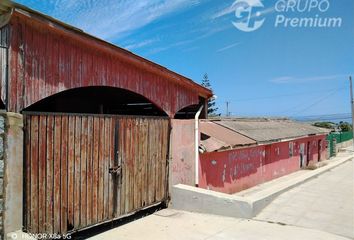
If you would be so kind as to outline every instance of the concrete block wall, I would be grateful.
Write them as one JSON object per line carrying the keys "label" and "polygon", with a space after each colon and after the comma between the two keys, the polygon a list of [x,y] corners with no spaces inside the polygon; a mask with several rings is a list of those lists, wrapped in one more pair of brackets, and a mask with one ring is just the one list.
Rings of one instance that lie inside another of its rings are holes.
{"label": "concrete block wall", "polygon": [[0,239],[8,239],[12,232],[21,230],[23,225],[22,221],[23,211],[23,152],[23,118],[21,114],[5,112],[1,110],[0,115],[0,221],[0,231],[1,229]]}
{"label": "concrete block wall", "polygon": [[172,161],[170,164],[170,184],[171,182],[170,191],[172,186],[178,184],[183,184],[187,185],[194,186],[195,182],[195,156],[194,129],[195,125],[194,120],[181,120],[173,119],[172,122],[171,147],[171,151]]}
{"label": "concrete block wall", "polygon": [[3,199],[4,195],[4,148],[5,128],[5,120],[4,116],[0,115],[0,239],[3,239],[4,234],[3,229],[3,217],[4,203]]}
{"label": "concrete block wall", "polygon": [[340,150],[341,149],[349,147],[353,145],[353,141],[351,138],[351,140],[340,143],[338,143],[337,142],[336,149],[337,154]]}

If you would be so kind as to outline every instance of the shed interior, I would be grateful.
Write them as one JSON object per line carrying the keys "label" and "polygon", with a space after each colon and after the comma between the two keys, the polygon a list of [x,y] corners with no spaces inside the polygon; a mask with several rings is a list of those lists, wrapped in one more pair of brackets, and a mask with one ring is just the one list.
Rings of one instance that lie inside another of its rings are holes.
{"label": "shed interior", "polygon": [[118,88],[98,86],[100,87],[86,87],[67,90],[46,98],[24,109],[24,111],[43,112],[55,112],[76,113],[99,114],[126,115],[157,116],[167,116],[167,114],[143,96],[127,90]]}

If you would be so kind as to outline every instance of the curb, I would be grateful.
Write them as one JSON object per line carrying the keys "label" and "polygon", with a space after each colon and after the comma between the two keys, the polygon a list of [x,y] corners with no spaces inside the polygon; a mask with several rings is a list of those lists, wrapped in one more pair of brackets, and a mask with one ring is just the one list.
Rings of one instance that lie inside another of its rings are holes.
{"label": "curb", "polygon": [[262,190],[254,194],[256,196],[246,196],[246,197],[231,195],[185,185],[179,184],[172,187],[172,208],[179,210],[219,215],[223,216],[249,219],[253,218],[278,196],[283,193],[337,167],[353,159],[354,156],[343,156],[343,159],[336,161],[300,176],[274,187]]}
{"label": "curb", "polygon": [[254,199],[250,196],[244,198],[249,200],[252,204],[253,214],[252,212],[253,217],[257,215],[261,211],[279,195],[311,180],[337,167],[353,159],[354,156],[345,156],[343,160],[338,160],[327,165],[311,171],[303,175],[293,179],[288,183],[281,187],[268,193],[267,189],[259,192],[258,191],[257,195],[263,195],[261,197]]}

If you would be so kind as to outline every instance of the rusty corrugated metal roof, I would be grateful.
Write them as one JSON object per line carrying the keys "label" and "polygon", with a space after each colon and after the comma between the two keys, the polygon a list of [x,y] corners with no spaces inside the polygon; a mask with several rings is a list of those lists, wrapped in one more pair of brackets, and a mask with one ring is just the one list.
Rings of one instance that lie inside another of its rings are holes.
{"label": "rusty corrugated metal roof", "polygon": [[227,128],[231,130],[235,131],[243,135],[253,139],[260,143],[275,141],[279,141],[287,139],[302,137],[312,135],[327,134],[329,131],[326,129],[315,127],[309,124],[297,122],[291,120],[285,119],[274,119],[260,118],[246,119],[229,119],[213,120],[214,123]]}
{"label": "rusty corrugated metal roof", "polygon": [[200,148],[201,152],[212,152],[220,150],[228,149],[233,148],[228,144],[223,142],[213,137],[209,137],[208,139],[204,140],[201,141]]}
{"label": "rusty corrugated metal roof", "polygon": [[206,120],[202,120],[200,123],[200,131],[205,134],[209,136],[213,137],[231,146],[240,145],[245,145],[254,144],[257,142],[256,141],[235,131],[230,131],[229,129],[219,125],[211,121]]}
{"label": "rusty corrugated metal roof", "polygon": [[200,120],[200,132],[210,137],[207,139],[200,142],[205,148],[209,152],[227,148],[232,148],[236,146],[252,145],[257,143],[256,141],[239,133],[217,124],[212,121],[204,120]]}

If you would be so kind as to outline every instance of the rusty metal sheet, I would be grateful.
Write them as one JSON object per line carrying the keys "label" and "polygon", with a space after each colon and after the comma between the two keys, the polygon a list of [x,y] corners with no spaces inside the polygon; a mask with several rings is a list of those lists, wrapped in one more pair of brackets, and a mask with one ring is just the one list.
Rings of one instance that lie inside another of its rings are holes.
{"label": "rusty metal sheet", "polygon": [[[213,138],[208,142],[208,145],[216,146],[221,145],[225,145],[221,147],[228,147],[257,144],[256,143],[256,141],[246,136],[239,134],[239,133],[228,128],[215,123],[214,121],[202,120],[200,122],[200,132],[209,136]],[[212,142],[213,139],[217,139],[215,143]]]}
{"label": "rusty metal sheet", "polygon": [[215,151],[229,149],[233,147],[229,144],[223,142],[213,137],[209,137],[209,138],[200,142],[200,148],[201,148],[203,152],[213,152]]}

